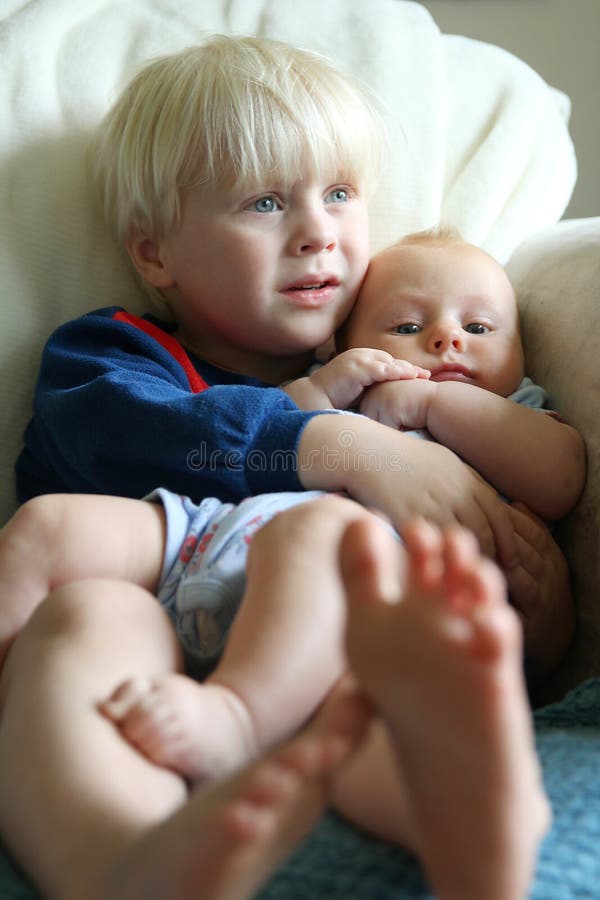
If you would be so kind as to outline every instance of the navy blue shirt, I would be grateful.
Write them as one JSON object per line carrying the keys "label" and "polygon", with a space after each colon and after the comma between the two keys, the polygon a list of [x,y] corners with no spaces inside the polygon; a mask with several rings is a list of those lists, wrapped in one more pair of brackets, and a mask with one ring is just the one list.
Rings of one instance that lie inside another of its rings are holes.
{"label": "navy blue shirt", "polygon": [[192,356],[170,335],[170,326],[150,316],[137,318],[116,307],[97,310],[57,328],[45,347],[35,393],[33,417],[25,432],[25,446],[16,464],[18,497],[22,502],[35,495],[52,492],[106,493],[139,498],[160,485],[197,501],[209,495],[234,502],[258,493],[303,489],[297,474],[297,446],[305,424],[318,412],[302,412],[283,391],[252,378],[225,371]]}

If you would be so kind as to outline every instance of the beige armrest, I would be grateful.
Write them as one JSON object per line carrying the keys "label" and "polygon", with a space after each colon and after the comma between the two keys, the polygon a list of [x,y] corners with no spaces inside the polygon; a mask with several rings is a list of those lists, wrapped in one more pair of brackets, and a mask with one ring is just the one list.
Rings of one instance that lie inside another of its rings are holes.
{"label": "beige armrest", "polygon": [[559,528],[557,533],[570,563],[578,612],[579,628],[575,645],[559,674],[558,685],[563,689],[589,676],[600,674],[600,217],[563,221],[540,232],[521,245],[508,264],[507,270],[517,291],[522,316],[527,372],[549,392],[551,404],[585,437],[588,456],[588,477],[585,491],[577,508]]}

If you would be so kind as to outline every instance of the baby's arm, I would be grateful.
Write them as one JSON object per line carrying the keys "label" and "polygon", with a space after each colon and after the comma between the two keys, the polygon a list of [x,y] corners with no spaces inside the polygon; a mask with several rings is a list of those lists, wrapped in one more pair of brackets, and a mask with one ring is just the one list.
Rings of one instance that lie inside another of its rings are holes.
{"label": "baby's arm", "polygon": [[578,500],[585,481],[585,450],[582,438],[575,429],[540,411],[526,407],[471,384],[450,381],[440,382],[420,381],[396,385],[376,385],[365,398],[360,408],[363,413],[395,427],[426,428],[436,440],[452,450],[471,465],[507,497],[521,500],[538,515],[547,520],[562,518]]}
{"label": "baby's arm", "polygon": [[348,409],[356,404],[366,387],[379,382],[402,379],[429,378],[429,371],[402,360],[397,359],[384,351],[366,348],[356,348],[341,353],[319,368],[309,376],[294,380],[283,388],[300,409],[309,411],[324,409]]}

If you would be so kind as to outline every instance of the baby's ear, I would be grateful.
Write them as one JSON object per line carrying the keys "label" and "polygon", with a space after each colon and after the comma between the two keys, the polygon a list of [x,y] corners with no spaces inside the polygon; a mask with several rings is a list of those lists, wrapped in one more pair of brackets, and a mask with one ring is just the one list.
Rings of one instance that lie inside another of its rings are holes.
{"label": "baby's ear", "polygon": [[166,289],[173,286],[174,281],[164,261],[161,246],[159,242],[147,236],[143,231],[135,230],[126,242],[126,248],[134,266],[144,281],[158,289]]}

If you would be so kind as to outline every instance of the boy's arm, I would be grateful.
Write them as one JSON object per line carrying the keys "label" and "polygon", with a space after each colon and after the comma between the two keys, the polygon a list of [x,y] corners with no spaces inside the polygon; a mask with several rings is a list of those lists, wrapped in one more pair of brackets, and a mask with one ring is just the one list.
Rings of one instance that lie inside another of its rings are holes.
{"label": "boy's arm", "polygon": [[367,387],[378,382],[410,378],[429,378],[429,371],[403,360],[396,359],[385,351],[367,348],[355,348],[341,353],[325,364],[319,367],[308,376],[289,382],[283,389],[301,410],[348,409],[356,404]]}
{"label": "boy's arm", "polygon": [[[270,388],[255,380],[223,376],[231,383],[215,384],[194,394],[184,367],[155,340],[136,327],[115,320],[113,308],[92,313],[60,327],[46,344],[36,391],[34,417],[26,431],[26,445],[17,463],[18,492],[22,502],[35,494],[63,492],[100,493],[140,497],[161,485],[197,500],[211,495],[235,503],[250,495],[264,492],[300,490],[295,457],[300,432],[316,413],[302,411],[279,388]],[[202,371],[206,379],[221,376],[209,367]]]}
{"label": "boy's arm", "polygon": [[505,573],[511,604],[521,619],[523,628],[525,659],[525,669],[529,690],[533,692],[534,700],[544,700],[543,692],[549,675],[564,657],[573,639],[576,622],[576,616],[567,562],[546,524],[521,503],[516,502],[510,506],[520,557],[519,564]]}
{"label": "boy's arm", "polygon": [[459,382],[423,382],[394,385],[379,385],[371,392],[360,409],[367,415],[372,415],[376,405],[383,406],[385,387],[385,415],[377,414],[380,421],[409,428],[425,427],[437,441],[456,452],[508,498],[521,500],[543,519],[559,519],[572,508],[582,491],[585,479],[585,450],[583,440],[576,430],[542,411],[529,408],[473,385]]}

